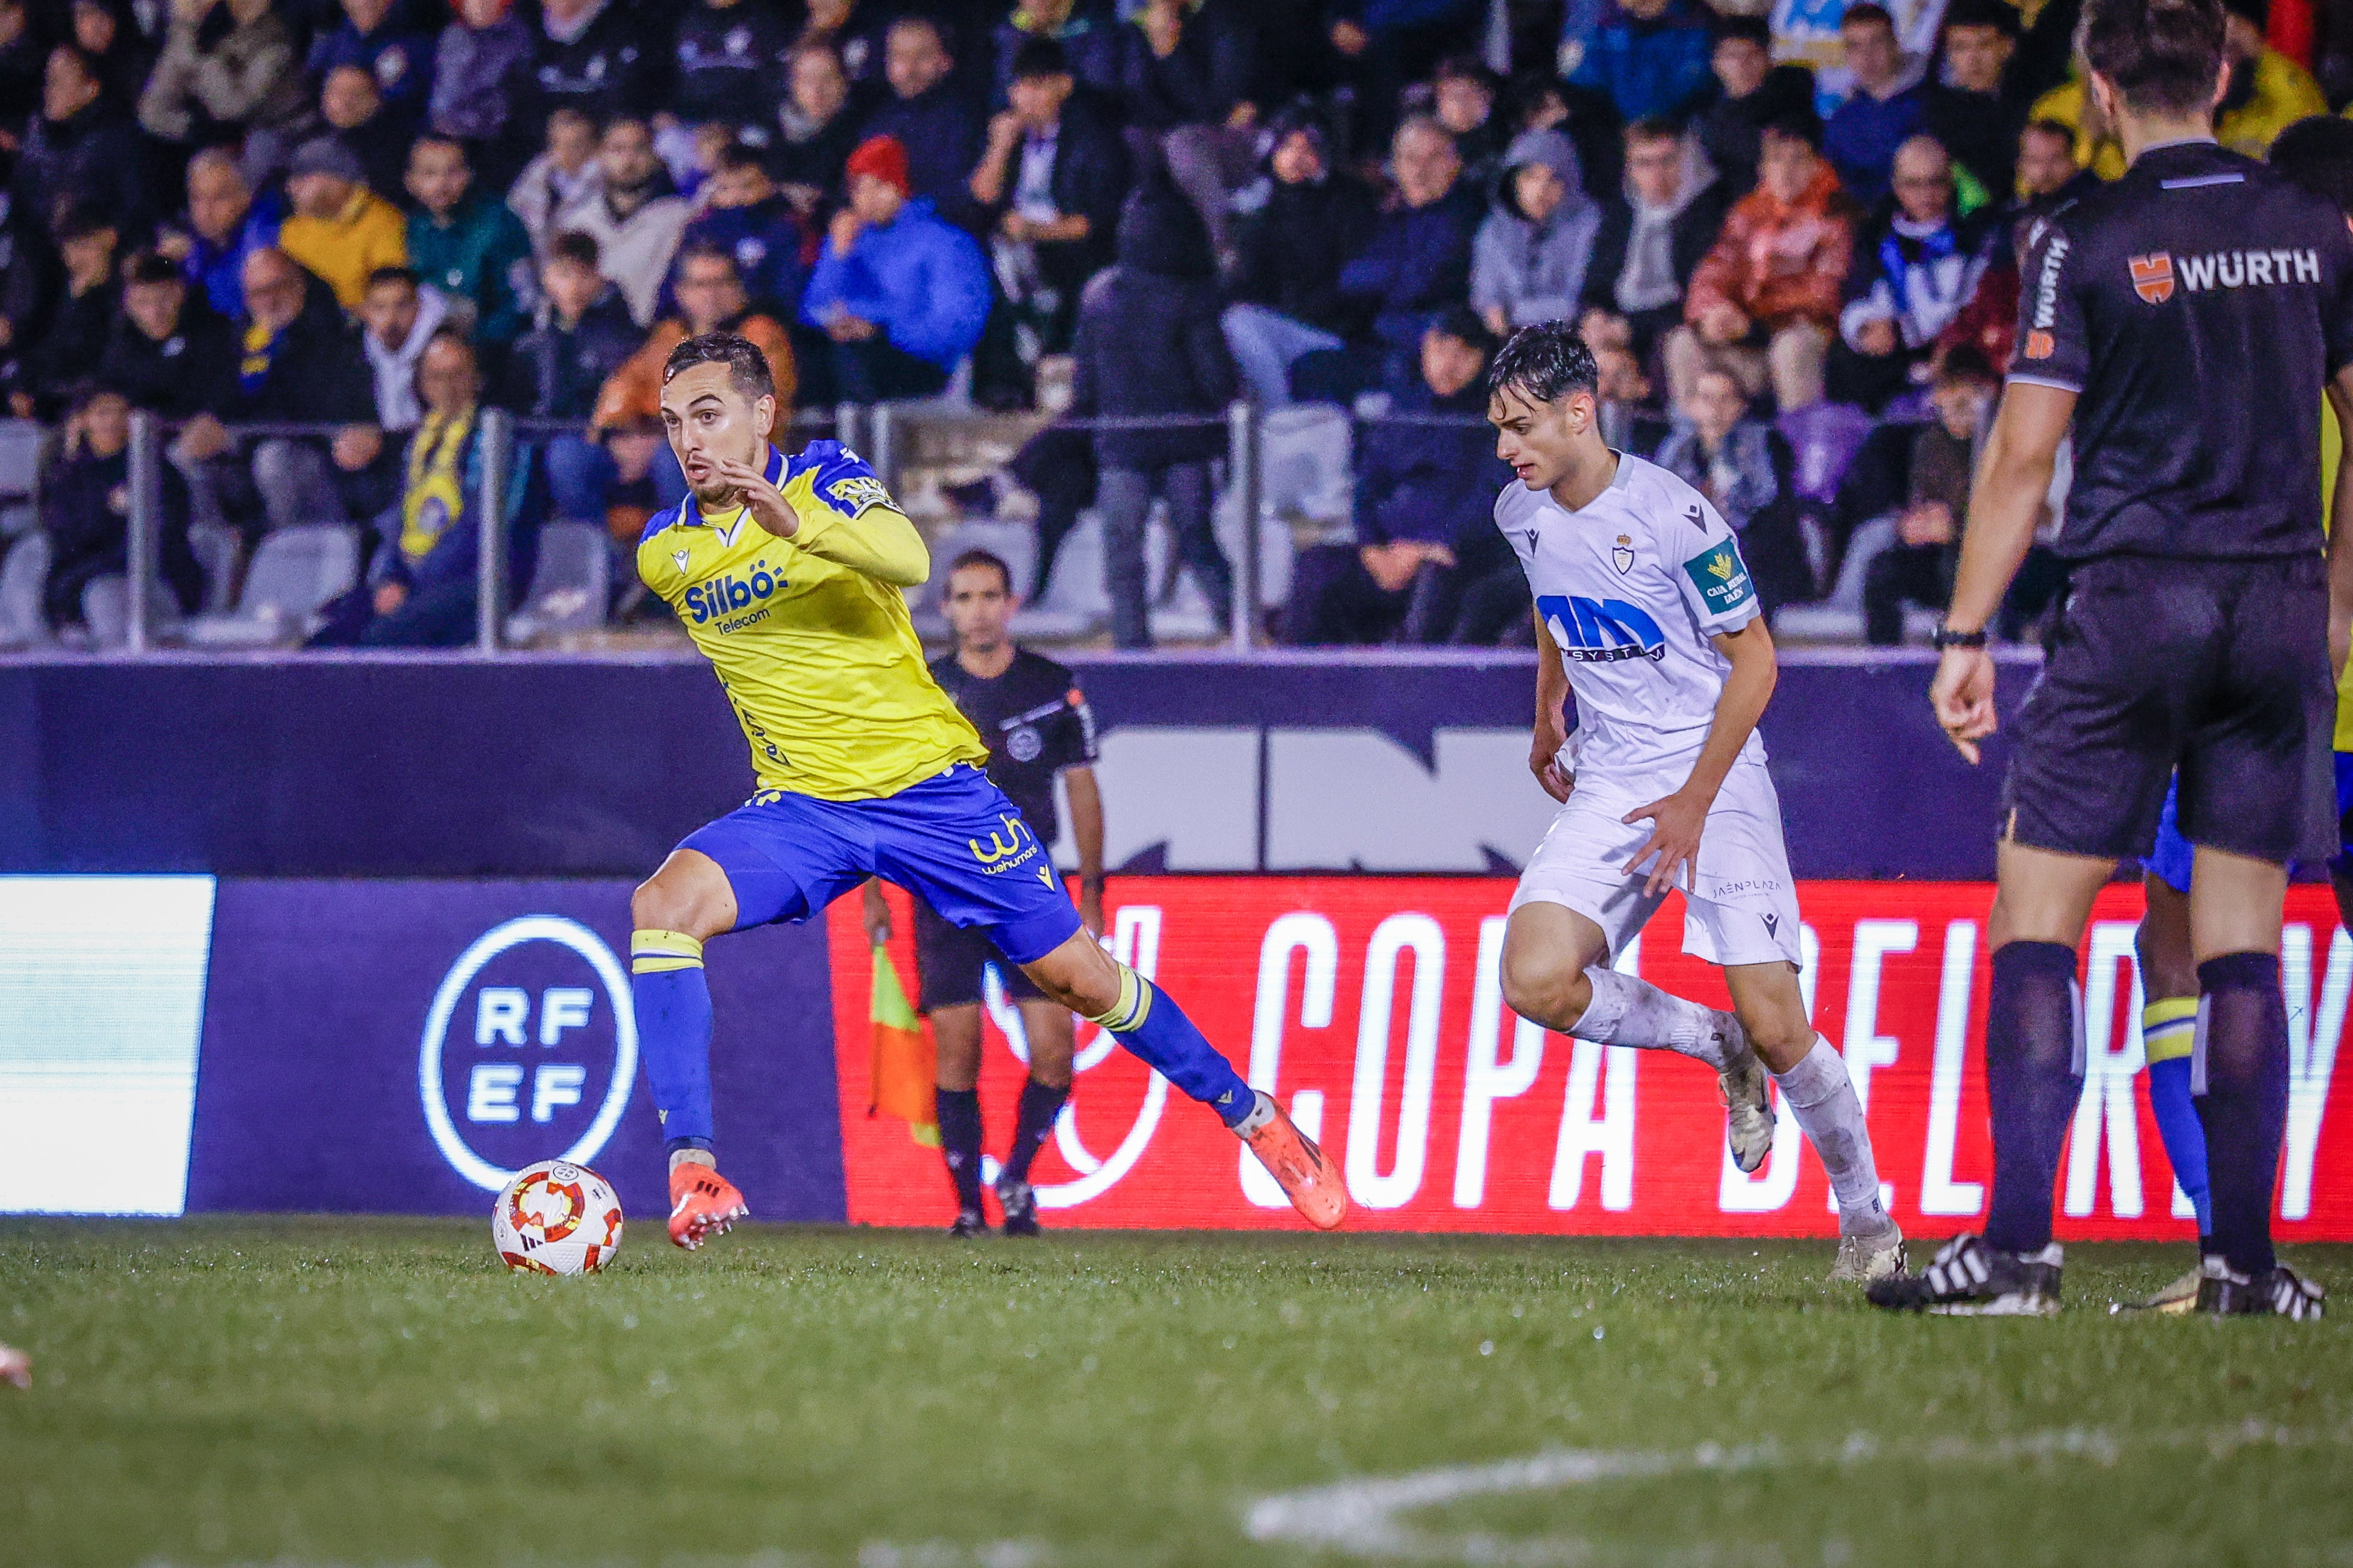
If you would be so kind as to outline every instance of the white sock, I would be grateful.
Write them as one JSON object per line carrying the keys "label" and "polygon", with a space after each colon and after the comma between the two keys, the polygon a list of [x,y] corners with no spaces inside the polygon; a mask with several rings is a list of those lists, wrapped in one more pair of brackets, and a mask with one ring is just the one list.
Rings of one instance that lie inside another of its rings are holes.
{"label": "white sock", "polygon": [[1841,1056],[1817,1034],[1809,1053],[1788,1072],[1773,1074],[1799,1126],[1823,1163],[1839,1205],[1841,1234],[1872,1235],[1883,1231],[1890,1223],[1883,1206],[1868,1128]]}
{"label": "white sock", "polygon": [[1700,1059],[1720,1072],[1727,1068],[1725,1038],[1714,1010],[1668,994],[1637,978],[1597,964],[1584,972],[1593,992],[1586,1011],[1566,1033],[1577,1039],[1643,1048],[1663,1048]]}

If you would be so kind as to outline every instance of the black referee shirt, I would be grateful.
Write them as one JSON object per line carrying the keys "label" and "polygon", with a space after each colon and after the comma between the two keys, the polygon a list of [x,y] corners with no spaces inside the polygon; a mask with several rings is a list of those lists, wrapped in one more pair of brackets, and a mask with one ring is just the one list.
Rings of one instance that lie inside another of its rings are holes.
{"label": "black referee shirt", "polygon": [[1017,648],[1012,662],[999,677],[985,679],[972,675],[952,653],[931,663],[930,673],[977,730],[989,752],[986,773],[1018,808],[1033,831],[1050,847],[1060,835],[1053,785],[1055,775],[1067,767],[1092,764],[1098,757],[1092,713],[1071,669],[1028,650]]}
{"label": "black referee shirt", "polygon": [[2353,358],[2353,238],[2338,211],[2253,160],[2201,142],[2148,149],[2122,178],[2058,209],[2031,231],[2011,380],[2075,391],[2073,479],[2056,550],[2073,561],[2120,554],[2183,558],[2263,558],[2318,552],[2323,546],[2318,428],[2324,384]]}

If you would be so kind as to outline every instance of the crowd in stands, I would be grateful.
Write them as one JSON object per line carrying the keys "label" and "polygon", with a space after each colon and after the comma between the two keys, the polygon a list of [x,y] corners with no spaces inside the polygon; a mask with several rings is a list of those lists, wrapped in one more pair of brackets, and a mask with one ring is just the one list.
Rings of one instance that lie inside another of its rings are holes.
{"label": "crowd in stands", "polygon": [[[1489,643],[1527,637],[1525,589],[1488,520],[1501,471],[1482,423],[1486,359],[1516,325],[1576,318],[1598,353],[1609,437],[1699,486],[1736,529],[1769,606],[1847,599],[1871,641],[1892,643],[1949,582],[1975,451],[2011,353],[2025,226],[2123,163],[2068,51],[2076,0],[0,0],[0,395],[57,433],[42,491],[51,619],[75,620],[82,584],[122,567],[126,429],[135,409],[169,421],[162,579],[186,606],[206,591],[188,531],[232,531],[248,551],[272,530],[338,521],[367,531],[365,578],[322,618],[323,643],[447,644],[469,636],[479,474],[504,458],[520,593],[541,519],[607,528],[621,561],[647,515],[685,493],[658,423],[661,360],[683,336],[724,327],[768,354],[785,409],[952,395],[1054,415],[1009,470],[1038,499],[1040,577],[1082,510],[1100,512],[1114,642],[1151,643],[1146,520],[1163,507],[1177,560],[1221,621],[1242,612],[1213,523],[1229,403],[1335,405],[1358,419],[1352,537],[1307,545],[1270,630],[1293,643]],[[2223,142],[2258,156],[2283,128],[2353,96],[2353,16],[2299,0],[2232,0]],[[2005,619],[2021,634],[2058,582],[2039,559]],[[487,406],[533,421],[511,453],[485,452]]]}

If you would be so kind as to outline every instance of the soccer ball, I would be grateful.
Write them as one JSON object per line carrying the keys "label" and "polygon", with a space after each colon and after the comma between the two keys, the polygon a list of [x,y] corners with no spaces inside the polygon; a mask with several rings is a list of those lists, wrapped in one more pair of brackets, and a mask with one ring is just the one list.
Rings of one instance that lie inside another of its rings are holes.
{"label": "soccer ball", "polygon": [[570,1276],[601,1270],[619,1248],[624,1221],[617,1195],[606,1181],[586,1167],[558,1161],[535,1163],[520,1173],[498,1196],[491,1220],[494,1249],[512,1270]]}

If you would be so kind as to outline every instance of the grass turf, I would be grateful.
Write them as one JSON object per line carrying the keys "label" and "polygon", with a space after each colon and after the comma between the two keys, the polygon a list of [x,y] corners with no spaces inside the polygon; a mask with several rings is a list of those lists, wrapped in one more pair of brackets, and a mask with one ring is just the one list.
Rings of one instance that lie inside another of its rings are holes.
{"label": "grass turf", "polygon": [[[0,1337],[33,1351],[38,1382],[29,1394],[0,1387],[0,1564],[286,1563],[908,1565],[1338,1563],[1380,1553],[1489,1562],[2348,1563],[2353,1549],[2353,1333],[2342,1317],[2316,1325],[2108,1317],[2109,1297],[2151,1290],[2183,1265],[2179,1249],[2105,1246],[2070,1252],[2070,1312],[2054,1322],[1891,1319],[1821,1286],[1826,1244],[1090,1234],[975,1244],[894,1233],[748,1227],[690,1258],[638,1225],[612,1272],[588,1280],[509,1277],[490,1256],[482,1225],[430,1220],[205,1220],[171,1223],[0,1221]],[[1369,1519],[1310,1503],[1286,1516],[1325,1545],[1271,1528],[1252,1500],[1289,1490],[1569,1449],[1603,1450],[1634,1473],[1461,1498]],[[2297,1259],[2325,1280],[2353,1275],[2353,1248],[2309,1247]]]}

